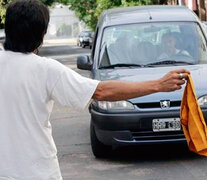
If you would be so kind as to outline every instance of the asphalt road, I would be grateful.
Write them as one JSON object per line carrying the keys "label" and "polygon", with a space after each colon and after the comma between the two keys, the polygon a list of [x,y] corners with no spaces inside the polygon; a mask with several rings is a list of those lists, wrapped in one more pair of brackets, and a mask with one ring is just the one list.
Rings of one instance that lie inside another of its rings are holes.
{"label": "asphalt road", "polygon": [[[207,159],[190,152],[188,150],[187,146],[175,144],[171,145],[166,145],[134,147],[128,147],[116,149],[112,157],[105,159],[96,159],[93,155],[91,151],[90,145],[89,130],[90,116],[87,110],[80,112],[75,111],[66,107],[61,107],[56,103],[51,117],[51,121],[53,129],[53,134],[58,151],[58,155],[61,169],[64,180],[117,180],[115,179],[124,180],[207,180]],[[51,45],[46,47],[42,47],[40,51],[40,55],[50,57],[55,59],[85,76],[89,77],[89,72],[76,69],[76,56],[83,54],[90,54],[90,50],[77,47],[74,45],[62,45]]]}

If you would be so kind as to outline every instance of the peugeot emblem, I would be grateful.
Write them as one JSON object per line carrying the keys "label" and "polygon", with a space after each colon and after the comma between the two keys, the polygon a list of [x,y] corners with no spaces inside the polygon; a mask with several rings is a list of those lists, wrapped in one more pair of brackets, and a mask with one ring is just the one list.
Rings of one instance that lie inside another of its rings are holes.
{"label": "peugeot emblem", "polygon": [[170,108],[170,100],[161,100],[160,103],[161,109],[166,109]]}

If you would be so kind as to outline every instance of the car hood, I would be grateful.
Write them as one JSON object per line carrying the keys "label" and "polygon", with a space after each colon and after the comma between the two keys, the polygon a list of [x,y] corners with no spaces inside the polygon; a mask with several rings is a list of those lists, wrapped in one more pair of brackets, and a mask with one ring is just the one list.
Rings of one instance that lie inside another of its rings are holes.
{"label": "car hood", "polygon": [[[193,79],[197,97],[199,98],[200,97],[207,94],[207,79],[205,79],[205,77],[207,78],[207,65],[203,64],[198,64],[200,65],[179,66],[148,68],[125,68],[105,69],[97,70],[94,75],[96,76],[94,78],[102,81],[109,80],[113,80],[134,81],[140,81],[155,80],[160,78],[165,74],[171,70],[183,68],[185,68],[189,70]],[[134,103],[139,103],[156,102],[160,102],[161,100],[180,101],[182,98],[183,93],[185,85],[184,86],[183,84],[182,89],[176,91],[170,92],[162,92],[149,95],[137,98],[132,99],[128,100]]]}

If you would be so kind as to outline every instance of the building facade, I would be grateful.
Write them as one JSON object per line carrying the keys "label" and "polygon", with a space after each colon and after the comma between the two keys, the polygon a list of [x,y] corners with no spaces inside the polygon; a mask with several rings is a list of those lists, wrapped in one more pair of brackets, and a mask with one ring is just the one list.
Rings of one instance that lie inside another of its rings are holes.
{"label": "building facade", "polygon": [[176,5],[182,5],[186,6],[190,9],[194,11],[199,17],[202,21],[206,21],[207,19],[207,0],[166,0],[167,4]]}

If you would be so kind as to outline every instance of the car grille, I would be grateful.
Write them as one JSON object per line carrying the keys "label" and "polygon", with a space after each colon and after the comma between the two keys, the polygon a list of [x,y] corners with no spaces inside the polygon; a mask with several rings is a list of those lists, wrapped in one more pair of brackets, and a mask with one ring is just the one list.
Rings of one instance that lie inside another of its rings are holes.
{"label": "car grille", "polygon": [[[160,103],[161,102],[154,102],[152,103],[142,103],[134,104],[139,108],[145,109],[148,108],[161,108]],[[170,103],[170,107],[179,107],[181,105],[181,101],[171,101]]]}
{"label": "car grille", "polygon": [[180,139],[184,138],[184,135],[182,131],[172,132],[158,132],[154,133],[151,131],[147,131],[143,132],[131,132],[132,134],[132,138],[137,141],[144,140],[157,140],[174,139]]}

